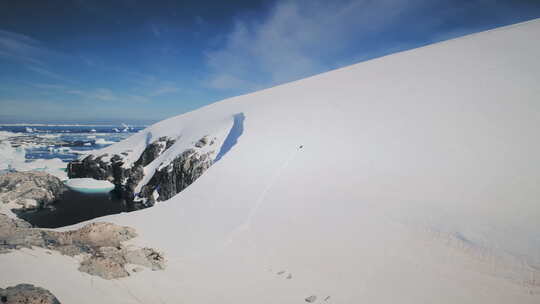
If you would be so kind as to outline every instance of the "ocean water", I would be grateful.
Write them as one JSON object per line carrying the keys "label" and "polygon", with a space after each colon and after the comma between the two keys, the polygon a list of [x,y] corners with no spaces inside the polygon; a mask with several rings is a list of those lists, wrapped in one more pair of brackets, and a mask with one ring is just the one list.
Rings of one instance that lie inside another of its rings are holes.
{"label": "ocean water", "polygon": [[[106,147],[127,138],[137,132],[141,131],[145,126],[110,125],[70,124],[59,125],[42,124],[36,125],[13,124],[9,125],[0,125],[0,174],[12,171],[43,171],[56,176],[63,180],[67,179],[66,168],[68,162],[85,156],[88,152]],[[129,206],[113,191],[109,193],[93,194],[84,193],[68,190],[49,208],[45,208],[33,210],[13,210],[19,217],[38,227],[55,228],[73,224],[110,214],[133,211],[133,206]]]}
{"label": "ocean water", "polygon": [[109,193],[96,193],[92,194],[84,193],[68,190],[62,194],[58,201],[48,208],[32,210],[16,211],[14,213],[34,226],[42,228],[55,228],[67,226],[75,224],[102,216],[124,212],[134,211],[136,209],[127,203],[113,191]]}
{"label": "ocean water", "polygon": [[[28,162],[35,160],[59,159],[66,162],[76,159],[82,154],[88,151],[99,149],[120,141],[145,128],[145,126],[109,125],[31,125],[16,124],[14,125],[0,125],[0,141],[9,142],[12,148],[21,150],[24,149],[25,159]],[[6,151],[0,151],[0,153],[4,152],[4,157],[9,157]]]}

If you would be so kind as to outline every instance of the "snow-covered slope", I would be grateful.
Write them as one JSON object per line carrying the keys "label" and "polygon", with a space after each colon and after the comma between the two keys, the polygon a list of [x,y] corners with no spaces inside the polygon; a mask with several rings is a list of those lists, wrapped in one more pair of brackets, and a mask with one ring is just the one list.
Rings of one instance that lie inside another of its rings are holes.
{"label": "snow-covered slope", "polygon": [[521,24],[489,31],[377,59],[236,98],[232,98],[162,122],[110,148],[109,152],[143,149],[148,136],[182,136],[188,143],[216,130],[229,133],[236,114],[243,113],[243,129],[229,144],[228,151],[193,184],[171,199],[145,210],[98,219],[134,227],[140,236],[132,242],[161,249],[168,261],[165,271],[145,271],[124,279],[109,281],[79,273],[74,259],[36,249],[0,255],[0,285],[12,285],[23,282],[45,287],[66,303],[301,303],[314,294],[316,303],[540,303],[540,144],[536,138],[540,127],[540,37],[540,19]]}

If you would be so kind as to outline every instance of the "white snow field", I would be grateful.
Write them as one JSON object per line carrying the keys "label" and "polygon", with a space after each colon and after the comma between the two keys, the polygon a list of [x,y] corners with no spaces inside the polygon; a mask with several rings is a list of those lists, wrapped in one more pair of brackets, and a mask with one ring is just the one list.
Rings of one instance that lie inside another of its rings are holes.
{"label": "white snow field", "polygon": [[85,193],[107,193],[113,190],[115,187],[111,182],[104,180],[98,180],[91,178],[73,178],[65,181],[64,183],[69,189],[80,192]]}
{"label": "white snow field", "polygon": [[[29,282],[48,289],[64,303],[306,303],[305,298],[321,303],[540,303],[540,84],[540,19],[484,32],[376,59],[239,97],[232,98],[161,122],[103,151],[110,152],[132,149],[131,159],[135,161],[147,143],[162,136],[173,136],[188,145],[206,134],[227,133],[239,113],[243,113],[243,128],[224,155],[199,179],[176,196],[149,209],[94,219],[134,227],[140,235],[129,243],[160,249],[168,260],[165,271],[145,270],[123,279],[106,280],[77,271],[78,260],[40,249],[16,251],[0,255],[0,287]],[[175,149],[171,148],[159,158],[172,157]]]}

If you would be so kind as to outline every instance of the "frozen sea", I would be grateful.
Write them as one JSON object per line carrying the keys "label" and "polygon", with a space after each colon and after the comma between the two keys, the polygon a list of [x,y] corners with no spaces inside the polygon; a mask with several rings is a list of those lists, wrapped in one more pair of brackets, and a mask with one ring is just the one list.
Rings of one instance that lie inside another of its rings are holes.
{"label": "frozen sea", "polygon": [[22,147],[25,151],[25,159],[28,161],[42,159],[51,159],[58,158],[65,162],[76,159],[84,152],[102,148],[122,140],[143,129],[146,126],[108,125],[30,125],[16,124],[14,125],[0,125],[0,130],[2,133],[0,140],[9,142],[13,148]]}

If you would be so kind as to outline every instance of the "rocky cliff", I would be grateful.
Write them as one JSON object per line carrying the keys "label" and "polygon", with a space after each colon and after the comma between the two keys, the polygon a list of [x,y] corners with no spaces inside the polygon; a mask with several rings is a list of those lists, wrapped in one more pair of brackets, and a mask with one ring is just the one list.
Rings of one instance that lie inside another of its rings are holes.
{"label": "rocky cliff", "polygon": [[[162,201],[170,198],[191,184],[199,177],[212,165],[216,152],[213,139],[208,136],[204,136],[193,144],[191,148],[186,149],[177,155],[173,155],[168,162],[164,162],[145,171],[145,167],[147,167],[176,143],[175,139],[167,137],[161,137],[157,140],[148,144],[134,163],[126,159],[130,151],[112,155],[107,154],[97,155],[90,155],[81,160],[73,161],[68,164],[67,170],[69,178],[81,178],[88,177],[100,180],[108,180],[114,184],[118,193],[129,202],[134,203],[140,207],[152,206],[157,201]],[[146,178],[147,182],[141,185],[146,173],[151,175]]]}

